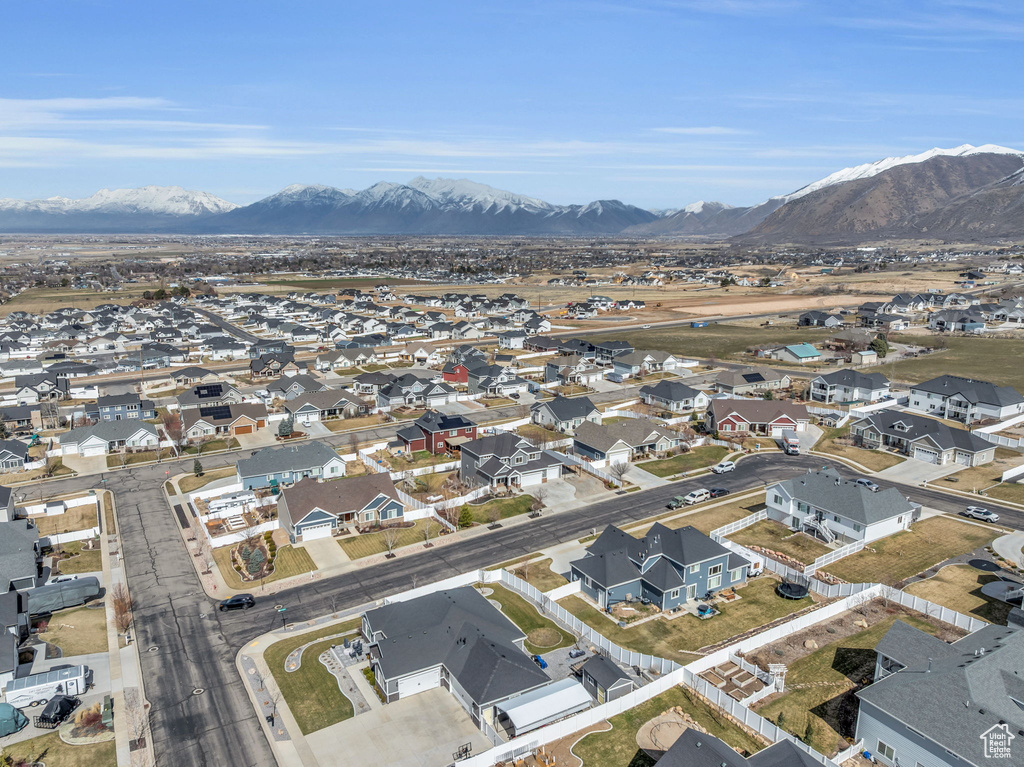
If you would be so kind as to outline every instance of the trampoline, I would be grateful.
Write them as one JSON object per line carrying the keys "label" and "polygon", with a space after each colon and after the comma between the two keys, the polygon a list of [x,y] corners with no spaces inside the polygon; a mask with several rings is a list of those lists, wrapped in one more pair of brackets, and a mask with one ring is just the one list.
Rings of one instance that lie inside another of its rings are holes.
{"label": "trampoline", "polygon": [[808,586],[805,584],[787,581],[778,584],[775,590],[780,597],[787,599],[797,600],[802,599],[808,596],[809,590]]}

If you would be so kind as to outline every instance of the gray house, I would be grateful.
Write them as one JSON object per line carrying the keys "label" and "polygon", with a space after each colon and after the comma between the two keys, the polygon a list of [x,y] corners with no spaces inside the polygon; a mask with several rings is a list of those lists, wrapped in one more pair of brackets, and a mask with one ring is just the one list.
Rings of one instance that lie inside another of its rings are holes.
{"label": "gray house", "polygon": [[1020,764],[1024,746],[1024,630],[991,624],[951,644],[897,620],[876,647],[875,682],[856,693],[860,701],[855,735],[879,762],[888,766],[969,767],[997,764]]}
{"label": "gray house", "polygon": [[588,397],[567,397],[557,396],[551,400],[536,403],[531,406],[531,420],[535,423],[568,434],[574,433],[575,428],[585,421],[591,421],[595,423],[601,423],[602,418],[601,411],[592,403]]}
{"label": "gray house", "polygon": [[327,479],[339,478],[345,475],[345,463],[334,450],[320,442],[309,442],[298,445],[264,448],[251,457],[238,461],[236,468],[237,478],[245,489],[255,489],[293,483],[307,477]]}
{"label": "gray house", "polygon": [[648,384],[642,387],[639,392],[644,403],[656,407],[675,413],[705,410],[710,402],[708,395],[704,392],[677,381],[662,380],[652,385]]}
{"label": "gray house", "polygon": [[867,373],[845,368],[815,377],[811,382],[810,395],[811,400],[828,404],[835,403],[874,402],[890,394],[890,381],[880,373]]}
{"label": "gray house", "polygon": [[41,560],[38,548],[38,530],[24,518],[0,523],[0,593],[12,590],[21,591],[34,588],[41,584]]}
{"label": "gray house", "polygon": [[943,465],[954,463],[969,466],[977,466],[993,461],[995,452],[995,445],[964,429],[953,428],[941,421],[907,412],[883,410],[853,422],[850,427],[850,432],[855,444],[870,449],[895,450],[914,459],[929,463]]}
{"label": "gray house", "polygon": [[379,524],[386,525],[403,520],[405,507],[387,473],[378,473],[340,479],[329,483],[319,482],[311,478],[301,480],[281,494],[278,503],[278,515],[281,527],[286,530],[292,543],[330,536],[350,523],[369,526]]}
{"label": "gray house", "polygon": [[656,522],[643,538],[638,539],[610,524],[590,547],[583,558],[570,563],[571,581],[581,581],[581,589],[603,609],[619,602],[646,600],[663,610],[670,610],[712,592],[745,584],[749,562],[741,556],[730,551],[691,526],[674,530]]}
{"label": "gray house", "polygon": [[29,452],[27,444],[16,440],[0,440],[0,472],[6,472],[19,471],[24,468],[24,464],[30,460],[29,456]]}
{"label": "gray house", "polygon": [[748,757],[743,756],[730,746],[718,738],[689,727],[683,733],[658,761],[658,767],[820,767],[821,763],[790,740],[782,740]]}
{"label": "gray house", "polygon": [[86,416],[92,420],[103,421],[126,420],[135,419],[148,420],[156,417],[156,410],[153,402],[149,400],[142,400],[138,394],[129,393],[127,394],[100,396],[94,405],[87,405],[86,410]]}

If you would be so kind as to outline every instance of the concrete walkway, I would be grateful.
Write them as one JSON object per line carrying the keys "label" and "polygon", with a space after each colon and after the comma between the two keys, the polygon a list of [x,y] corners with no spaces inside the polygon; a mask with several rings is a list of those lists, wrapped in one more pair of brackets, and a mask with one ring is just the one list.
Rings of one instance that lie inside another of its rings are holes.
{"label": "concrete walkway", "polygon": [[1008,561],[1015,563],[1019,567],[1024,567],[1024,536],[1024,532],[1018,531],[998,538],[992,543],[993,548],[999,556]]}

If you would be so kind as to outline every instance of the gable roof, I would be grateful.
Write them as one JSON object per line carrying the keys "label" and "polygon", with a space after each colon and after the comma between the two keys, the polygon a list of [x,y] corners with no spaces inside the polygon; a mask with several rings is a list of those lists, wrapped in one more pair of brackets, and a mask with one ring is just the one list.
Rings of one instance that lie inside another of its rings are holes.
{"label": "gable roof", "polygon": [[872,524],[912,512],[915,506],[896,489],[892,487],[873,492],[868,488],[849,480],[844,480],[838,472],[830,467],[819,470],[809,470],[806,474],[777,483],[794,499],[865,525]]}
{"label": "gable roof", "polygon": [[579,418],[585,418],[598,409],[588,397],[565,397],[560,395],[548,401],[536,403],[531,407],[532,412],[547,407],[557,421],[567,421]]}
{"label": "gable roof", "polygon": [[734,413],[748,423],[770,423],[782,417],[788,417],[795,421],[809,421],[809,413],[804,405],[784,401],[752,399],[719,399],[711,401],[711,408],[716,424]]}
{"label": "gable roof", "polygon": [[721,373],[715,378],[716,383],[732,388],[737,387],[748,386],[781,381],[789,377],[788,375],[772,368],[766,367],[750,367],[739,370],[729,370]]}
{"label": "gable roof", "polygon": [[817,380],[821,380],[830,385],[834,385],[875,390],[886,388],[890,380],[880,373],[864,373],[860,371],[848,368],[844,368],[818,376]]}
{"label": "gable roof", "polygon": [[912,390],[917,390],[945,396],[958,395],[972,404],[983,404],[1004,407],[1024,402],[1024,397],[1013,387],[999,387],[989,382],[975,379],[951,375],[944,375],[912,386]]}
{"label": "gable roof", "polygon": [[107,442],[111,442],[127,440],[142,430],[156,439],[158,431],[154,425],[137,419],[128,419],[126,420],[102,421],[92,425],[78,427],[58,436],[60,445],[79,444],[92,437],[96,437]]}
{"label": "gable roof", "polygon": [[313,441],[295,445],[264,448],[251,457],[240,460],[236,464],[239,477],[251,477],[305,469],[313,467],[321,467],[333,460],[341,460],[336,452],[322,443]]}
{"label": "gable roof", "polygon": [[279,512],[282,517],[282,523],[295,523],[317,508],[336,516],[360,511],[380,496],[402,503],[388,474],[377,473],[352,477],[345,477],[327,482],[320,482],[313,478],[305,478],[281,492],[285,503],[279,505]]}
{"label": "gable roof", "polygon": [[[978,452],[992,448],[994,444],[987,441],[967,430],[953,427],[945,423],[929,417],[908,412],[900,412],[892,410],[882,410],[855,421],[850,427],[869,423],[877,430],[883,433],[898,436],[911,442],[927,439],[943,450],[954,448],[969,452]],[[896,428],[901,425],[906,428]]]}
{"label": "gable roof", "polygon": [[663,379],[652,385],[646,385],[640,388],[640,394],[647,394],[656,397],[665,401],[678,402],[693,398],[701,394],[701,391],[678,381],[668,380]]}

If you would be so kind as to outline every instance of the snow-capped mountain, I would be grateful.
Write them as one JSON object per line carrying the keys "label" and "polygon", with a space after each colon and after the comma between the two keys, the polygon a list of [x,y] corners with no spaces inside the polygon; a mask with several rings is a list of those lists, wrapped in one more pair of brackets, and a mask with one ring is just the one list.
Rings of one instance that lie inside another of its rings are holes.
{"label": "snow-capped mountain", "polygon": [[95,213],[125,214],[142,213],[166,216],[204,216],[225,213],[240,206],[205,192],[187,190],[179,186],[145,186],[133,189],[103,189],[86,198],[74,199],[59,197],[27,201],[7,199],[0,199],[0,211],[37,212],[51,214]]}
{"label": "snow-capped mountain", "polygon": [[484,184],[465,179],[453,179],[417,177],[408,183],[409,187],[420,191],[438,201],[447,204],[454,204],[470,208],[478,206],[484,210],[501,210],[507,208],[515,210],[522,208],[539,212],[547,212],[555,210],[556,206],[541,200],[498,189]]}

